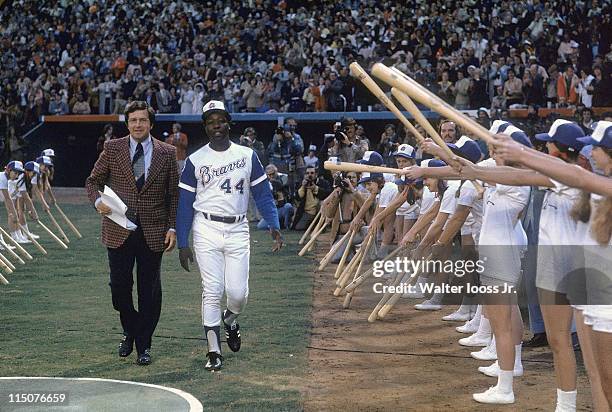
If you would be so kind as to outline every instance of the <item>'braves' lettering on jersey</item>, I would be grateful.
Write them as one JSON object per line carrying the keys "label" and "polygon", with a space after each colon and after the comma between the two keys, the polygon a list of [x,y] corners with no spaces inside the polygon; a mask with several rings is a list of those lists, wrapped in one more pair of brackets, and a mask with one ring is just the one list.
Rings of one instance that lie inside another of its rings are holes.
{"label": "'braves' lettering on jersey", "polygon": [[250,193],[250,188],[266,179],[263,167],[254,152],[249,148],[232,143],[228,149],[222,152],[215,151],[206,145],[188,157],[185,167],[180,180],[179,187],[196,193],[196,198],[193,207],[196,211],[204,212],[224,216],[236,216],[246,214],[248,206],[248,200]]}

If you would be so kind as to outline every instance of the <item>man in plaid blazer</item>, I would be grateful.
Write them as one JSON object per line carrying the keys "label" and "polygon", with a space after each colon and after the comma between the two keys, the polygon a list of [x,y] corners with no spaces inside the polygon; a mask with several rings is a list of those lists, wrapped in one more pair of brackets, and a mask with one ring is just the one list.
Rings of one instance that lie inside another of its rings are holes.
{"label": "man in plaid blazer", "polygon": [[[135,101],[127,105],[125,113],[129,136],[106,142],[102,152],[86,182],[88,197],[102,216],[112,213],[110,208],[102,202],[99,193],[107,185],[117,194],[128,207],[126,215],[137,226],[135,230],[125,229],[108,218],[102,218],[102,242],[107,246],[110,271],[110,283],[113,306],[119,312],[124,335],[119,347],[119,356],[126,357],[131,353],[135,342],[138,355],[137,363],[143,365],[151,364],[151,338],[160,316],[162,294],[161,289],[160,268],[163,251],[170,252],[176,244],[175,228],[178,199],[178,174],[176,166],[176,151],[174,147],[150,136],[155,114],[145,101]],[[137,266],[138,312],[134,306],[132,296],[134,262]]]}

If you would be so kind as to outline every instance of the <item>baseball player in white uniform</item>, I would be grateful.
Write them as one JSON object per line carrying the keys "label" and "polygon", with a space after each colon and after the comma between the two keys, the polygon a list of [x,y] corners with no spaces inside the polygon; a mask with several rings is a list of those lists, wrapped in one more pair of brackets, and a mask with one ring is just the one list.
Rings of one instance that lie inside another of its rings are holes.
{"label": "baseball player in white uniform", "polygon": [[[221,369],[223,365],[220,341],[220,326],[223,321],[228,345],[233,352],[240,350],[241,340],[239,326],[236,319],[246,305],[248,294],[250,243],[248,222],[246,216],[250,194],[252,194],[261,216],[270,224],[270,230],[275,243],[272,251],[278,251],[282,246],[282,238],[279,228],[279,220],[268,180],[263,167],[255,152],[250,148],[232,143],[229,138],[231,116],[226,110],[223,102],[211,100],[203,108],[203,123],[210,142],[188,157],[180,178],[179,186],[180,190],[177,218],[177,233],[180,263],[189,272],[189,261],[193,262],[193,254],[188,244],[189,231],[193,229],[193,245],[202,279],[202,317],[204,330],[208,343],[208,361],[205,368],[212,371]],[[224,290],[227,298],[227,309],[221,314],[221,300]]]}

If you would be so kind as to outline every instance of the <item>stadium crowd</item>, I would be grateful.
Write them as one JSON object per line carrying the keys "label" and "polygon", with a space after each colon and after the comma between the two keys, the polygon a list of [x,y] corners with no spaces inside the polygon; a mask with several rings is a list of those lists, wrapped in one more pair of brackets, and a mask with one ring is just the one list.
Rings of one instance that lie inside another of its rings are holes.
{"label": "stadium crowd", "polygon": [[270,1],[266,0],[197,2],[151,0],[147,2],[113,1],[7,1],[0,12],[1,29],[0,110],[3,126],[14,125],[16,134],[36,123],[41,114],[121,113],[128,100],[146,99],[159,113],[199,113],[204,102],[210,99],[223,100],[231,111],[268,112],[331,111],[379,109],[368,92],[351,79],[347,66],[354,59],[366,66],[377,61],[394,64],[459,108],[501,109],[514,105],[569,106],[581,103],[586,107],[610,105],[609,87],[612,64],[610,6],[607,2],[589,1],[526,2],[512,1],[443,1],[394,3],[377,1]]}

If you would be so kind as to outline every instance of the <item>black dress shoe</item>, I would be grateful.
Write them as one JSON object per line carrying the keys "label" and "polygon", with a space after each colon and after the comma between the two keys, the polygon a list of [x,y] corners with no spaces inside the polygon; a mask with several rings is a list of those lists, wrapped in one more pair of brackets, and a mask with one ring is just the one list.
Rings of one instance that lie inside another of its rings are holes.
{"label": "black dress shoe", "polygon": [[537,333],[533,335],[533,336],[529,341],[523,342],[522,347],[527,347],[532,348],[548,346],[548,343],[546,333]]}
{"label": "black dress shoe", "polygon": [[120,357],[125,357],[129,356],[132,352],[133,351],[134,337],[128,335],[124,335],[119,345],[118,349],[118,353]]}
{"label": "black dress shoe", "polygon": [[137,360],[137,364],[142,365],[147,365],[151,364],[151,353],[150,349],[145,349],[143,353],[139,354]]}

